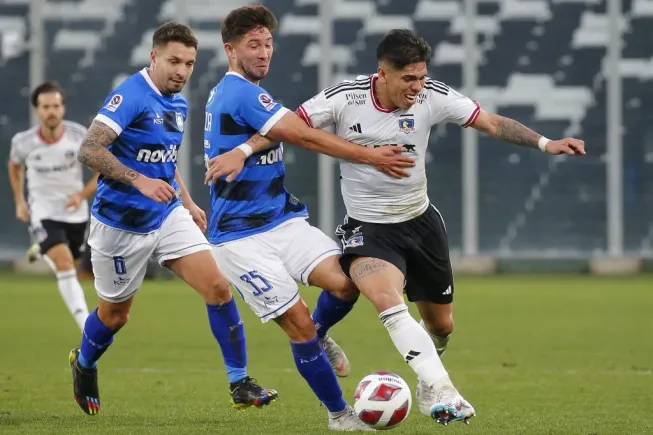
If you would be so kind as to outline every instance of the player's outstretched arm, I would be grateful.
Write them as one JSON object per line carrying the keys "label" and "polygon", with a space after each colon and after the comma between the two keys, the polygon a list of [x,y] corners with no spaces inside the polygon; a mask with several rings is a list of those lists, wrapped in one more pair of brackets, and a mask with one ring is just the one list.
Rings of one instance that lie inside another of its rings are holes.
{"label": "player's outstretched arm", "polygon": [[376,148],[370,148],[354,144],[334,135],[322,130],[309,127],[295,112],[288,112],[273,126],[266,135],[269,139],[293,143],[309,150],[358,163],[369,164],[383,172],[396,178],[408,177],[410,175],[401,168],[412,167],[416,164],[414,160],[401,154],[405,149],[399,146],[387,146]]}
{"label": "player's outstretched arm", "polygon": [[78,156],[79,161],[104,176],[135,187],[146,196],[158,202],[169,201],[176,194],[174,188],[164,181],[156,179],[151,179],[131,169],[118,160],[107,148],[117,139],[118,135],[113,129],[100,121],[94,120],[89,129],[86,136],[82,142]]}
{"label": "player's outstretched arm", "polygon": [[517,121],[494,113],[490,113],[481,109],[476,121],[471,126],[476,129],[498,139],[519,145],[534,148],[538,148],[551,154],[585,155],[585,143],[581,140],[569,137],[558,140],[550,140],[528,128]]}

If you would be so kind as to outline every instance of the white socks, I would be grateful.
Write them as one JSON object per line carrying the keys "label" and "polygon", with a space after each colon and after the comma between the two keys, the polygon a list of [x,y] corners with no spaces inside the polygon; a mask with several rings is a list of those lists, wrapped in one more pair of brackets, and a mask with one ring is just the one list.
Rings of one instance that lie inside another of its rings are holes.
{"label": "white socks", "polygon": [[429,335],[408,312],[408,307],[403,303],[381,312],[379,317],[388,331],[395,346],[421,380],[427,384],[432,385],[448,375],[438,355],[433,341]]}
{"label": "white socks", "polygon": [[83,332],[86,319],[89,314],[83,290],[77,278],[76,270],[72,269],[71,270],[56,272],[57,281],[60,293],[70,312],[73,316],[79,327]]}
{"label": "white socks", "polygon": [[426,328],[423,320],[421,320],[420,325],[428,334],[431,338],[434,344],[436,349],[439,356],[442,356],[446,349],[450,338],[450,334],[445,337],[439,337],[435,335],[430,333]]}

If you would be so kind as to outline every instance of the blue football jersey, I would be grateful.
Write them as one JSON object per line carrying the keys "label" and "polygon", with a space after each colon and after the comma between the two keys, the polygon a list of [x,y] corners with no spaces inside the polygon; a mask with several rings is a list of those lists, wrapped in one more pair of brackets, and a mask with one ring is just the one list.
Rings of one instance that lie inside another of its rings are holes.
{"label": "blue football jersey", "polygon": [[107,125],[118,134],[118,139],[107,149],[126,166],[148,177],[163,180],[170,184],[178,193],[169,203],[159,203],[143,195],[134,187],[100,175],[97,190],[92,208],[93,216],[109,226],[138,233],[147,233],[159,228],[165,218],[173,209],[182,203],[179,199],[179,187],[175,179],[176,164],[178,152],[182,139],[187,110],[187,102],[181,94],[164,95],[156,87],[149,76],[146,68],[128,78],[109,94],[95,119]]}
{"label": "blue football jersey", "polygon": [[[209,218],[209,242],[216,244],[238,239],[270,230],[281,223],[295,217],[307,217],[308,213],[304,204],[286,190],[284,184],[285,170],[283,162],[283,145],[279,144],[269,149],[253,154],[246,160],[243,170],[232,182],[227,183],[224,178],[210,185],[211,208]],[[257,132],[264,135],[289,111],[271,98],[268,92],[234,72],[229,72],[211,91],[206,105],[204,143],[206,160],[227,152],[245,142]]]}

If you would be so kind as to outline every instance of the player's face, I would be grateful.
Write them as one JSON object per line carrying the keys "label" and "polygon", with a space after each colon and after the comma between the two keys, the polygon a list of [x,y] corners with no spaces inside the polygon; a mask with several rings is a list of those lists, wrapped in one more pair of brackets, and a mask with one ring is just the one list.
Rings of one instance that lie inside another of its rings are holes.
{"label": "player's face", "polygon": [[251,81],[257,82],[263,79],[268,73],[270,63],[273,53],[273,45],[272,36],[268,28],[263,27],[259,27],[251,30],[242,37],[240,41],[234,44],[226,44],[227,51],[233,64],[234,63],[238,71]]}
{"label": "player's face", "polygon": [[170,94],[179,93],[183,88],[192,73],[196,59],[197,52],[194,47],[189,47],[179,42],[170,42],[164,47],[158,47],[153,50],[151,56],[152,63],[151,68],[155,83],[163,93]]}
{"label": "player's face", "polygon": [[60,125],[63,119],[65,110],[64,107],[62,95],[58,92],[50,92],[48,93],[43,93],[38,96],[37,101],[36,112],[40,119],[41,124],[51,129],[54,129]]}
{"label": "player's face", "polygon": [[427,67],[425,61],[420,63],[410,64],[401,69],[395,69],[386,65],[379,66],[379,78],[385,81],[390,99],[395,106],[404,109],[410,108],[417,101],[417,97],[424,87],[427,73]]}

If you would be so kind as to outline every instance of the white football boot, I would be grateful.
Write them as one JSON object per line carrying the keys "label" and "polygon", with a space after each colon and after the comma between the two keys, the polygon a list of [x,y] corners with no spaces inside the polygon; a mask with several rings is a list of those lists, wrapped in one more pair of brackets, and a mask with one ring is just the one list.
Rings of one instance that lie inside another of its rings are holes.
{"label": "white football boot", "polygon": [[359,419],[353,407],[347,405],[344,411],[335,417],[329,416],[328,429],[335,431],[376,431],[376,430]]}
{"label": "white football boot", "polygon": [[431,386],[419,379],[416,389],[416,397],[419,409],[422,414],[429,416],[439,423],[444,425],[456,421],[461,421],[468,424],[470,419],[477,414],[471,404],[464,399],[452,384],[447,376],[442,381]]}
{"label": "white football boot", "polygon": [[347,377],[350,373],[350,364],[346,355],[342,349],[333,339],[326,335],[325,337],[319,340],[324,350],[333,369],[338,377]]}

